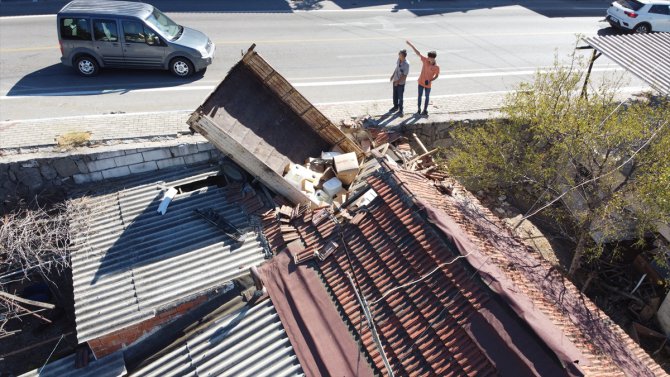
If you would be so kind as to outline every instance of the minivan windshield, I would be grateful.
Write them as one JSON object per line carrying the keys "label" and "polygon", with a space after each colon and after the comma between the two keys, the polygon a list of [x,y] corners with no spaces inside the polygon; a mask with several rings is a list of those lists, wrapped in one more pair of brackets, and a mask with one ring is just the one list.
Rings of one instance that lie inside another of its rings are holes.
{"label": "minivan windshield", "polygon": [[157,31],[170,40],[178,39],[183,29],[183,28],[172,20],[155,7],[153,11],[146,20],[149,25],[150,25]]}

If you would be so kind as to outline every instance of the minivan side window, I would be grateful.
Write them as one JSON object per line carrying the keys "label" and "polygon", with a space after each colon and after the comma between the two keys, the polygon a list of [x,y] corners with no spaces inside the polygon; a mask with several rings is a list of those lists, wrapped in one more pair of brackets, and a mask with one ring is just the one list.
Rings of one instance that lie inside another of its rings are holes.
{"label": "minivan side window", "polygon": [[123,32],[124,34],[125,42],[145,43],[145,38],[144,29],[143,25],[139,22],[129,21],[122,21]]}
{"label": "minivan side window", "polygon": [[150,45],[161,46],[161,41],[157,34],[152,30],[143,24],[139,22],[129,21],[122,21],[124,36],[126,42],[143,43]]}
{"label": "minivan side window", "polygon": [[91,32],[90,27],[89,20],[85,18],[62,18],[60,24],[61,38],[65,40],[91,40]]}
{"label": "minivan side window", "polygon": [[654,5],[650,8],[649,13],[650,13],[666,15],[670,15],[670,7],[666,5]]}
{"label": "minivan side window", "polygon": [[117,24],[115,20],[94,20],[93,23],[94,37],[96,41],[118,42],[118,33]]}

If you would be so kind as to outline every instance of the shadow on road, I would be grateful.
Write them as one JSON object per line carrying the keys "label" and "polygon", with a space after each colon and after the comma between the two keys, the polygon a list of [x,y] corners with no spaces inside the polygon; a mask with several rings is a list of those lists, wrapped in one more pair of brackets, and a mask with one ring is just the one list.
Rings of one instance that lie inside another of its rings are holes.
{"label": "shadow on road", "polygon": [[[337,7],[328,4],[328,9],[334,9],[338,8],[348,10],[393,5],[392,11],[408,10],[418,16],[423,16],[452,13],[464,13],[469,11],[514,6],[521,6],[546,17],[590,17],[603,16],[609,3],[602,0],[589,0],[585,1],[565,0],[540,1],[536,0],[502,0],[475,2],[463,0],[444,1],[440,0],[407,0],[403,1],[381,0],[330,0]],[[145,2],[149,2],[165,12],[273,13],[290,13],[296,11],[320,10],[326,7],[326,2],[318,0],[270,0],[236,1],[205,0],[197,1],[169,0],[149,0]],[[59,0],[34,3],[29,0],[5,0],[0,11],[0,16],[9,16],[54,14],[68,2]]]}
{"label": "shadow on road", "polygon": [[627,34],[626,32],[612,27],[607,27],[605,28],[599,29],[597,33],[598,36],[603,36],[618,35]]}
{"label": "shadow on road", "polygon": [[83,77],[78,75],[73,68],[59,64],[55,64],[38,70],[24,76],[9,90],[6,96],[46,96],[50,95],[69,96],[96,95],[110,93],[117,93],[122,94],[134,90],[171,87],[188,84],[202,79],[204,73],[202,71],[184,79],[173,77],[168,71],[156,70],[102,69],[97,77]]}

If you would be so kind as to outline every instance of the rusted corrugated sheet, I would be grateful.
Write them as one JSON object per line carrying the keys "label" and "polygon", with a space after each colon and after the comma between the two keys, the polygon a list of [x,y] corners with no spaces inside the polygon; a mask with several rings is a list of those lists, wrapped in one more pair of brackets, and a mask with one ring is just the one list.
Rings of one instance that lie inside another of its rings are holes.
{"label": "rusted corrugated sheet", "polygon": [[425,203],[453,221],[481,253],[488,263],[499,268],[513,284],[515,290],[531,299],[534,305],[534,311],[551,319],[552,323],[576,346],[587,359],[589,364],[580,366],[586,375],[619,376],[658,376],[666,374],[658,364],[614,322],[585,296],[553,266],[521,241],[513,232],[455,180],[449,178],[447,183],[454,188],[453,195],[445,195],[439,192],[432,181],[418,173],[394,169],[392,179],[398,182],[405,194],[414,196],[421,203]]}
{"label": "rusted corrugated sheet", "polygon": [[[323,249],[333,240],[342,244],[328,259],[319,264],[327,286],[378,371],[388,375],[381,355],[363,316],[361,306],[346,273],[356,276],[362,294],[368,302],[386,356],[395,375],[439,375],[443,376],[482,375],[546,376],[551,375],[623,375],[632,373],[642,376],[663,375],[662,369],[613,322],[547,263],[535,254],[455,181],[448,183],[455,187],[453,196],[445,196],[435,186],[434,182],[418,172],[405,171],[382,163],[379,171],[368,178],[368,186],[379,194],[367,207],[355,213],[349,223],[338,225],[330,218],[315,221],[315,214],[308,212],[290,224],[300,234],[304,249],[300,254],[306,256]],[[454,226],[447,231],[437,225],[435,214],[449,217]],[[480,263],[472,266],[468,249],[480,257]],[[455,232],[461,241],[455,242],[453,236],[444,232]],[[502,281],[512,291],[499,290]],[[455,258],[466,253],[468,260]],[[339,237],[338,226],[342,229],[344,238]]]}
{"label": "rusted corrugated sheet", "polygon": [[[544,349],[540,342],[497,302],[491,300],[490,294],[468,269],[463,260],[453,260],[459,254],[448,246],[420,215],[400,189],[398,182],[388,183],[378,176],[388,176],[388,171],[384,170],[368,179],[370,185],[379,195],[367,207],[355,214],[350,223],[342,226],[343,238],[339,236],[338,227],[331,218],[314,222],[315,215],[309,212],[292,223],[305,245],[304,255],[311,254],[326,247],[331,240],[340,243],[340,247],[320,265],[320,269],[338,305],[342,309],[373,362],[376,369],[388,375],[383,359],[362,314],[362,310],[347,274],[353,275],[360,284],[361,293],[369,304],[384,351],[394,375],[482,376],[513,373],[518,376],[565,374],[555,357]],[[506,340],[513,336],[516,342],[524,343],[528,348],[522,351]]]}
{"label": "rusted corrugated sheet", "polygon": [[[151,183],[141,182],[130,188],[102,195],[86,196],[74,200],[72,204],[80,210],[72,221],[75,228],[73,240],[72,267],[77,335],[79,342],[91,340],[153,317],[164,308],[173,306],[221,286],[233,279],[248,273],[248,267],[262,263],[266,254],[261,235],[251,226],[249,214],[241,207],[242,202],[225,188],[211,186],[176,195],[164,216],[157,212],[164,188],[188,184],[216,175],[219,171],[210,168],[200,171],[186,170],[153,178]],[[195,214],[193,210],[212,208],[240,229],[246,228],[246,239],[241,243],[236,242]]]}
{"label": "rusted corrugated sheet", "polygon": [[649,34],[638,34],[584,37],[585,42],[633,74],[641,79],[660,92],[666,94],[670,94],[670,33],[653,33]]}

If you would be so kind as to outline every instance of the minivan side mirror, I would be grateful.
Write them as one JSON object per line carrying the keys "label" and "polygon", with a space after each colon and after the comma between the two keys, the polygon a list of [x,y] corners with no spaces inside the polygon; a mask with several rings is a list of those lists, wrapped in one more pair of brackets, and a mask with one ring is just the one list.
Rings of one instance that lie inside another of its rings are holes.
{"label": "minivan side mirror", "polygon": [[152,33],[147,35],[145,41],[147,45],[156,46],[161,46],[162,44],[160,39],[161,38],[156,35]]}

